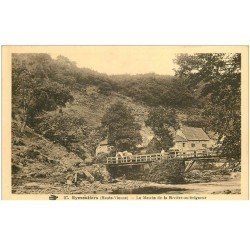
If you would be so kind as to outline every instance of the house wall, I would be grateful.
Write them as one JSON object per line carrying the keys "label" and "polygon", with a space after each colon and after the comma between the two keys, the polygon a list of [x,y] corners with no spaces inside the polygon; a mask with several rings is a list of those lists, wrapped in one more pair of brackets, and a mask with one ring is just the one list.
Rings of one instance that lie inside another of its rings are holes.
{"label": "house wall", "polygon": [[[213,140],[209,139],[211,140],[191,141],[176,142],[173,148],[181,151],[190,150],[200,150],[213,147],[215,144],[214,140]],[[182,132],[181,130],[177,130],[175,134],[185,138],[185,136]],[[194,148],[193,146],[192,148],[192,144],[195,144]],[[185,145],[183,148],[183,143],[185,143]],[[205,144],[206,144],[206,147],[202,145]]]}
{"label": "house wall", "polygon": [[[211,140],[207,141],[192,141],[180,142],[176,142],[174,148],[180,150],[180,151],[193,150],[203,150],[209,148],[213,146],[213,141]],[[194,144],[194,147],[191,145]],[[184,146],[183,144],[184,142]]]}
{"label": "house wall", "polygon": [[96,155],[98,155],[100,153],[109,153],[111,151],[111,147],[108,145],[99,145],[96,149]]}

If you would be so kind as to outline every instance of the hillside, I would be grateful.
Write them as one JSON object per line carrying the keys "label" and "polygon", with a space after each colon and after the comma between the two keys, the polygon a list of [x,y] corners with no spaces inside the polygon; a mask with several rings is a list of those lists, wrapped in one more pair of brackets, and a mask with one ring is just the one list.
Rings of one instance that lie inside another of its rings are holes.
{"label": "hillside", "polygon": [[[142,128],[141,133],[144,139],[152,135],[152,130],[148,127],[146,127],[144,122],[147,119],[148,111],[151,108],[142,102],[137,101],[132,98],[116,92],[111,92],[108,96],[101,93],[98,87],[90,85],[79,91],[75,90],[71,92],[74,98],[74,102],[66,104],[66,107],[62,108],[62,112],[68,114],[73,114],[78,117],[84,119],[89,132],[84,141],[79,143],[85,146],[93,157],[95,149],[98,144],[102,138],[97,132],[101,125],[101,120],[104,115],[107,111],[110,106],[118,101],[122,101],[131,111],[137,122],[141,124]],[[177,109],[177,114],[180,122],[186,123],[187,117],[192,117],[199,116],[200,110],[193,108]],[[59,111],[51,111],[52,114]]]}
{"label": "hillside", "polygon": [[[101,125],[101,120],[104,115],[107,111],[110,106],[118,101],[122,101],[128,107],[138,123],[142,125],[141,133],[144,142],[152,134],[152,130],[148,127],[146,127],[144,122],[147,117],[148,111],[149,108],[144,104],[134,101],[131,98],[115,92],[110,93],[108,97],[106,95],[100,94],[98,88],[93,86],[89,86],[81,91],[73,91],[72,94],[74,97],[74,101],[71,103],[66,105],[66,107],[62,108],[62,113],[72,114],[73,112],[74,116],[83,118],[86,122],[86,125],[88,132],[83,141],[78,142],[79,146],[84,146],[88,153],[93,157],[95,153],[95,149],[100,141],[103,139],[99,129]],[[51,111],[52,114],[58,113],[58,111]]]}
{"label": "hillside", "polygon": [[52,180],[57,183],[65,183],[67,175],[76,172],[79,165],[87,169],[98,161],[95,156],[95,150],[100,141],[106,136],[101,125],[102,118],[112,104],[120,101],[127,107],[135,121],[140,124],[141,128],[140,132],[143,143],[152,137],[152,130],[144,125],[151,108],[161,105],[167,108],[175,108],[180,122],[195,121],[199,120],[201,109],[197,108],[196,101],[191,92],[184,88],[182,84],[174,80],[173,76],[162,76],[154,74],[109,76],[105,74],[101,74],[93,70],[78,68],[75,63],[61,56],[54,60],[48,54],[14,54],[12,68],[12,83],[13,87],[12,98],[12,131],[13,135],[12,152],[13,185],[26,185],[25,183],[39,182],[52,184]]}
{"label": "hillside", "polygon": [[30,189],[35,189],[37,194],[42,190],[46,192],[46,190],[51,190],[51,185],[55,186],[59,186],[65,183],[66,176],[73,171],[74,166],[84,161],[73,153],[68,151],[62,146],[47,140],[42,136],[34,132],[34,130],[27,127],[24,133],[19,133],[19,126],[18,122],[14,121],[12,123],[12,132],[14,136],[12,140],[12,192],[16,193],[21,188],[21,193],[29,192]]}
{"label": "hillside", "polygon": [[158,75],[153,73],[133,75],[115,75],[109,76],[105,74],[101,74],[95,71],[83,68],[78,68],[75,63],[68,60],[67,58],[60,56],[56,59],[52,59],[48,54],[13,54],[12,74],[13,90],[13,119],[20,120],[20,130],[24,130],[26,125],[33,129],[37,133],[51,141],[59,143],[68,150],[75,153],[83,159],[89,158],[94,156],[96,146],[104,137],[101,125],[101,120],[109,107],[118,101],[121,101],[128,107],[136,121],[142,125],[141,133],[144,138],[153,133],[150,129],[145,127],[144,121],[147,119],[147,114],[151,108],[159,105],[169,108],[174,108],[177,113],[179,121],[193,125],[202,125],[201,112],[197,100],[191,92],[186,87],[171,76]]}
{"label": "hillside", "polygon": [[[105,164],[107,155],[115,155],[116,151],[125,151],[124,155],[138,152],[138,146],[153,137],[153,130],[159,141],[157,148],[152,145],[152,153],[158,152],[162,149],[170,150],[174,142],[170,128],[178,129],[181,124],[196,127],[203,127],[208,133],[211,129],[221,136],[228,130],[228,136],[224,138],[222,150],[229,156],[234,155],[232,160],[239,159],[240,153],[240,147],[233,146],[239,144],[240,130],[234,129],[240,126],[240,98],[230,100],[231,91],[228,95],[227,90],[234,91],[234,85],[220,89],[216,88],[216,81],[211,85],[205,76],[208,65],[204,65],[204,72],[200,75],[191,68],[187,75],[185,62],[180,73],[175,76],[159,75],[153,73],[133,75],[112,75],[102,74],[90,69],[80,68],[73,62],[62,56],[53,59],[47,54],[13,54],[12,59],[12,187],[14,193],[49,193],[53,190],[58,193],[76,192],[104,192],[112,193],[112,190],[106,191],[112,186],[117,186],[112,181],[118,182],[122,180],[113,180],[112,172]],[[146,178],[143,174],[141,181],[159,181],[169,164],[173,164],[169,162],[164,163],[164,170],[160,169],[156,177],[154,175],[159,162],[144,167],[150,171]],[[236,74],[229,71],[225,78],[221,78],[221,87],[235,78],[238,85],[240,77],[236,66]],[[231,101],[235,108],[234,117],[235,123],[230,123],[224,113]],[[96,156],[95,151],[97,146],[104,138],[108,138],[108,145],[106,152]],[[168,173],[172,177],[177,176],[178,181],[188,181],[188,176],[181,173]],[[217,174],[229,177],[229,171],[222,171]],[[131,185],[148,185],[137,182],[138,177]],[[201,181],[208,181],[207,176],[203,177],[201,168]],[[193,177],[193,172],[190,177],[191,182],[196,181]],[[241,165],[236,162],[237,172]],[[229,97],[229,102],[225,101],[224,97]],[[183,74],[190,76],[182,78]],[[207,175],[212,175],[210,169]],[[126,172],[123,180],[128,176]],[[101,184],[110,183],[106,186]],[[71,189],[67,190],[70,185]]]}
{"label": "hillside", "polygon": [[165,75],[158,75],[154,73],[147,73],[149,74],[125,75],[114,75],[110,76],[112,81],[111,83],[114,89],[127,96],[129,96],[138,101],[142,101],[149,106],[159,106],[159,105],[177,108],[195,107],[198,104],[197,99],[195,99],[194,93],[188,89],[186,85],[185,85],[173,76]]}

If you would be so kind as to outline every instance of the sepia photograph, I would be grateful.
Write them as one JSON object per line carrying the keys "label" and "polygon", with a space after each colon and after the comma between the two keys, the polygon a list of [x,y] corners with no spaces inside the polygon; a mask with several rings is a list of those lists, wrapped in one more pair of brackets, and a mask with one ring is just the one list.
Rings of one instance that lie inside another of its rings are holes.
{"label": "sepia photograph", "polygon": [[75,248],[121,250],[140,249],[144,250],[179,249],[205,250],[218,249],[232,250],[249,248],[250,203],[249,187],[249,54],[250,28],[249,1],[201,1],[197,0],[185,1],[142,1],[88,0],[60,1],[4,0],[0,2],[1,86],[1,124],[0,233],[2,249],[35,250],[57,249],[70,250]]}
{"label": "sepia photograph", "polygon": [[156,199],[183,199],[191,197],[199,199],[213,198],[232,199],[248,199],[248,128],[243,126],[243,120],[247,125],[248,107],[248,64],[248,46],[57,46],[3,46],[4,94],[10,102],[4,109],[6,120],[10,120],[4,128],[11,132],[4,135],[9,144],[5,144],[9,154],[4,155],[7,164],[3,165],[3,188],[7,199],[96,199]]}

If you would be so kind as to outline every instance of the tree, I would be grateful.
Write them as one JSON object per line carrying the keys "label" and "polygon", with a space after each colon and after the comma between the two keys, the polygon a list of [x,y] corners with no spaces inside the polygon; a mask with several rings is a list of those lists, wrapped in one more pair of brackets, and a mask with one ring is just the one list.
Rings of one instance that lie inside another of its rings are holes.
{"label": "tree", "polygon": [[112,105],[111,105],[102,119],[102,124],[106,129],[106,133],[108,136],[108,141],[109,145],[114,146],[117,151],[125,151],[123,150],[133,151],[137,148],[135,147],[142,142],[142,138],[140,133],[141,125],[136,122],[131,110],[127,106],[121,102],[118,102]]}
{"label": "tree", "polygon": [[73,96],[71,95],[69,90],[61,85],[55,82],[46,81],[43,85],[38,87],[34,89],[33,94],[33,98],[28,110],[28,116],[29,120],[28,121],[29,125],[33,125],[34,121],[35,121],[35,117],[42,113],[44,111],[52,111],[65,106],[67,102],[72,102],[73,100]]}
{"label": "tree", "polygon": [[86,129],[87,128],[85,118],[80,117],[76,114],[58,113],[53,112],[49,112],[41,116],[36,119],[37,121],[36,126],[36,130],[50,140],[61,144],[66,147],[69,147],[73,143],[81,141],[86,134],[87,134]]}
{"label": "tree", "polygon": [[175,110],[171,109],[167,109],[162,107],[155,107],[157,108],[152,108],[149,113],[148,118],[145,123],[147,127],[148,126],[151,127],[156,137],[160,142],[163,149],[167,150],[173,146],[174,144],[174,140],[173,135],[171,131],[171,127],[174,129],[178,129],[179,125],[177,120],[177,116]]}
{"label": "tree", "polygon": [[201,89],[199,96],[199,98],[204,100],[204,110],[203,114],[207,121],[207,128],[216,132],[219,136],[219,141],[221,141],[221,146],[217,149],[221,154],[231,159],[239,160],[241,155],[241,138],[240,134],[241,126],[241,115],[240,111],[241,99],[241,54],[206,53],[195,54],[194,55],[182,54],[175,59],[175,63],[179,66],[176,72],[176,76],[188,86],[188,88],[194,91]]}
{"label": "tree", "polygon": [[99,91],[100,93],[105,95],[109,95],[112,90],[112,86],[108,83],[106,82],[102,82],[99,86]]}
{"label": "tree", "polygon": [[174,79],[173,82],[169,83],[168,86],[165,87],[163,91],[160,91],[161,95],[160,96],[162,105],[166,107],[173,107],[177,108],[190,107],[195,103],[194,96],[191,92],[187,87],[187,85],[177,79]]}
{"label": "tree", "polygon": [[67,58],[63,56],[59,55],[53,62],[52,64],[53,66],[53,74],[51,77],[52,80],[57,82],[63,85],[64,86],[71,86],[75,84],[76,84],[77,77],[79,73],[79,69],[77,67],[75,62],[72,62]]}
{"label": "tree", "polygon": [[72,101],[73,97],[68,89],[60,84],[51,80],[53,69],[53,65],[51,57],[46,54],[14,54],[12,60],[12,96],[13,108],[12,110],[13,114],[19,114],[22,122],[21,128],[21,132],[23,132],[27,124],[32,125],[34,122],[35,117],[44,111],[50,111],[65,106],[66,103]]}
{"label": "tree", "polygon": [[147,106],[154,107],[161,106],[177,108],[177,107],[181,107],[193,106],[195,100],[194,99],[193,93],[188,90],[186,85],[177,79],[172,76],[164,75],[159,75],[152,73],[147,74],[127,75],[114,75],[109,77],[113,80],[112,87],[119,87],[115,90],[138,101],[144,102]]}

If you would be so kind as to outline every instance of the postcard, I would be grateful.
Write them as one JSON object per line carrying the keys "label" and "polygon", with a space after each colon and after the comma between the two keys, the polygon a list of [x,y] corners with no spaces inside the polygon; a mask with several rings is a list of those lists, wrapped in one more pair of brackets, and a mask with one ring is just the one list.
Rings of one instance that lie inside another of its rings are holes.
{"label": "postcard", "polygon": [[249,199],[248,140],[248,116],[249,46],[83,46],[11,46],[2,46],[2,195],[2,199],[17,200],[127,200],[131,199],[144,200],[241,200]]}

